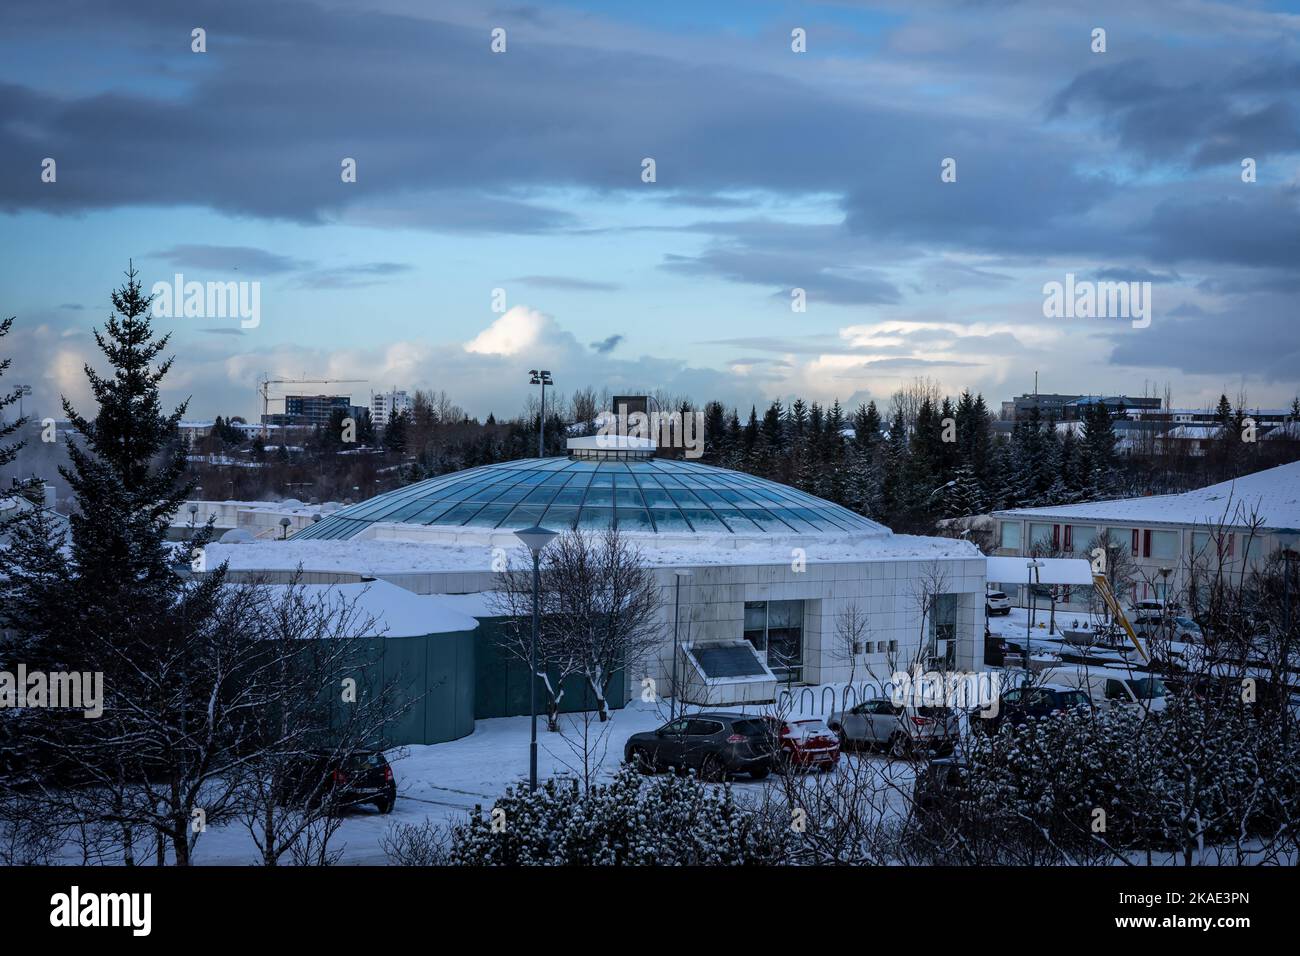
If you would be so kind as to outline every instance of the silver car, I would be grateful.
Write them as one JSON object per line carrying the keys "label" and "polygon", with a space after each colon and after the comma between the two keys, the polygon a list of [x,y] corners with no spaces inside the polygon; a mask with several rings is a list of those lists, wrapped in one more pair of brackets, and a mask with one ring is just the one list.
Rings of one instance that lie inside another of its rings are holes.
{"label": "silver car", "polygon": [[864,745],[870,748],[882,748],[893,757],[902,757],[919,750],[950,752],[957,742],[959,731],[959,716],[953,708],[898,705],[886,697],[868,700],[845,711],[833,713],[826,722],[839,738],[843,749]]}

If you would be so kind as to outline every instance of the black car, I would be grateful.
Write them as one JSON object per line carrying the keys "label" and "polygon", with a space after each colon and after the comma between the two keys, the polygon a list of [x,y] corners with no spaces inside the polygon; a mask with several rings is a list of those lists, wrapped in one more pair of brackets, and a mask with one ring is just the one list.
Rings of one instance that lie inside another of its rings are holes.
{"label": "black car", "polygon": [[1046,684],[1024,688],[1015,688],[1002,694],[996,714],[986,717],[979,708],[971,712],[972,726],[995,732],[1005,720],[1016,726],[1023,724],[1030,718],[1041,719],[1079,707],[1091,706],[1088,694],[1082,690],[1062,685]]}
{"label": "black car", "polygon": [[747,773],[756,780],[766,777],[772,768],[775,749],[775,737],[772,724],[762,717],[737,713],[707,712],[682,717],[655,730],[632,735],[625,744],[625,760],[647,774],[671,768],[679,772],[695,770],[701,779],[720,781],[730,774]]}
{"label": "black car", "polygon": [[373,804],[383,815],[392,812],[397,795],[394,771],[381,750],[359,750],[347,755],[342,755],[319,751],[303,754],[292,761],[288,770],[283,803],[306,803],[316,807],[327,803],[333,810],[365,804]]}

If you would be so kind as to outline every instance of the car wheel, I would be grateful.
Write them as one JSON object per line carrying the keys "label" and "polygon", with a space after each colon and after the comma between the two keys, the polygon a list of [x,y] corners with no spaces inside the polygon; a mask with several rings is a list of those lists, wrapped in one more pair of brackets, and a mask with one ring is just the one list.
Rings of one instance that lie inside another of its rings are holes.
{"label": "car wheel", "polygon": [[753,780],[763,780],[770,774],[770,768],[764,766],[762,767],[758,767],[750,770],[750,775]]}
{"label": "car wheel", "polygon": [[901,732],[896,732],[891,737],[888,744],[888,755],[892,758],[903,758],[908,755],[910,748],[910,742],[908,736]]}
{"label": "car wheel", "polygon": [[651,775],[655,773],[656,769],[653,761],[644,747],[637,746],[632,748],[631,753],[631,762],[641,774]]}
{"label": "car wheel", "polygon": [[724,782],[726,774],[724,764],[716,755],[708,754],[702,761],[699,772],[699,779],[710,782]]}
{"label": "car wheel", "polygon": [[394,808],[395,802],[395,798],[382,798],[374,803],[380,814],[386,815],[391,813]]}

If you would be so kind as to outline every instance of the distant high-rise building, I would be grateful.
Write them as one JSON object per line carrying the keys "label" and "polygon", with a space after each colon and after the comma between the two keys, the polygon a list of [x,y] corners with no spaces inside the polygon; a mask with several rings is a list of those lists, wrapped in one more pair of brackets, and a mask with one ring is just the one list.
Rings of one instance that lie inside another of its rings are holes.
{"label": "distant high-rise building", "polygon": [[1036,406],[1042,418],[1063,421],[1081,419],[1088,406],[1103,401],[1110,412],[1116,413],[1121,407],[1127,411],[1142,410],[1151,411],[1160,409],[1163,401],[1158,397],[1106,396],[1092,396],[1049,393],[1022,394],[1011,400],[1002,402],[1002,419],[1013,421],[1027,418]]}
{"label": "distant high-rise building", "polygon": [[296,426],[328,426],[335,411],[342,410],[346,416],[354,414],[350,396],[338,395],[285,395],[285,411],[281,414],[270,414],[262,416],[264,423]]}
{"label": "distant high-rise building", "polygon": [[370,411],[372,423],[379,428],[386,425],[390,417],[403,411],[410,411],[412,406],[410,398],[407,391],[394,389],[387,392],[371,393]]}

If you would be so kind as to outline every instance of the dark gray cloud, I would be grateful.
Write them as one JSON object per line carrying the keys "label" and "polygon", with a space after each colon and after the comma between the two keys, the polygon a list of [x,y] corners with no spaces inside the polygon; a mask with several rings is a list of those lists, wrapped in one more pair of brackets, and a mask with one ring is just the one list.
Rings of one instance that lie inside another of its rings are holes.
{"label": "dark gray cloud", "polygon": [[376,285],[411,271],[413,267],[407,263],[384,262],[373,262],[319,269],[298,276],[297,284],[304,288],[329,289],[358,288]]}
{"label": "dark gray cloud", "polygon": [[509,280],[534,287],[566,291],[616,291],[621,287],[616,283],[583,279],[565,276],[551,275],[526,275]]}
{"label": "dark gray cloud", "polygon": [[625,337],[620,334],[613,334],[603,340],[590,343],[590,347],[599,354],[606,355],[614,351],[617,346],[622,343]]}
{"label": "dark gray cloud", "polygon": [[186,268],[200,268],[226,271],[235,270],[251,274],[269,275],[302,270],[311,267],[312,263],[253,247],[198,244],[179,244],[164,250],[151,253],[151,257],[163,259],[175,266]]}

